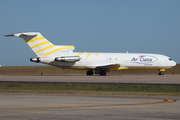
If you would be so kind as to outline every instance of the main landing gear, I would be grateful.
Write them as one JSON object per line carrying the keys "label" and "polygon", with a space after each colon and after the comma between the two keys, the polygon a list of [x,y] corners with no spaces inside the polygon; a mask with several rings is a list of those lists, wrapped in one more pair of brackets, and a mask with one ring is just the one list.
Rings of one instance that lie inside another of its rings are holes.
{"label": "main landing gear", "polygon": [[[101,76],[106,76],[106,70],[102,69],[103,70],[97,70],[96,69],[95,74],[99,74]],[[93,75],[93,70],[88,70],[90,71],[86,71],[88,72],[86,73],[88,76]]]}
{"label": "main landing gear", "polygon": [[105,70],[101,70],[99,74],[102,76],[106,76],[106,71]]}
{"label": "main landing gear", "polygon": [[89,75],[93,75],[93,71],[91,70],[89,70],[89,72],[88,70],[86,74]]}

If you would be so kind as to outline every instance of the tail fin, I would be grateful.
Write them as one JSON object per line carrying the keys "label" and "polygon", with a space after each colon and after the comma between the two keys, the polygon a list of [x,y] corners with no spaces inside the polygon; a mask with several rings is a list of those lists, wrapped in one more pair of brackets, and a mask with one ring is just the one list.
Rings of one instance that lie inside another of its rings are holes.
{"label": "tail fin", "polygon": [[54,45],[42,36],[40,33],[36,32],[30,32],[26,33],[22,33],[9,35],[5,35],[5,37],[14,36],[18,37],[23,38],[30,47],[35,53],[38,57],[55,56],[60,56],[58,55],[64,53],[69,52],[73,52],[74,48],[74,46],[60,46]]}

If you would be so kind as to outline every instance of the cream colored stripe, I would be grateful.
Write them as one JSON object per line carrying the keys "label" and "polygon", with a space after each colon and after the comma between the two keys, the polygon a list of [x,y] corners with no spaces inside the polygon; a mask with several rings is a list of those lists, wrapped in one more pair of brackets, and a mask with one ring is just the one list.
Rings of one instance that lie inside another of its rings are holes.
{"label": "cream colored stripe", "polygon": [[92,53],[89,53],[86,58],[85,60],[89,57]]}
{"label": "cream colored stripe", "polygon": [[42,42],[31,47],[32,48],[33,48],[46,44],[51,43],[49,41],[46,41]]}
{"label": "cream colored stripe", "polygon": [[32,39],[26,43],[30,43],[36,41],[46,39],[43,37],[37,37],[39,38]]}
{"label": "cream colored stripe", "polygon": [[55,47],[55,45],[51,45],[49,46],[44,48],[34,53],[36,53],[36,54],[45,50],[49,49],[53,47]]}
{"label": "cream colored stripe", "polygon": [[83,53],[81,51],[77,56],[79,56]]}
{"label": "cream colored stripe", "polygon": [[42,56],[43,57],[47,56],[58,51],[66,49],[74,49],[74,46],[64,46],[66,47],[62,47],[54,50]]}
{"label": "cream colored stripe", "polygon": [[95,57],[98,57],[96,56],[100,53],[97,53]]}

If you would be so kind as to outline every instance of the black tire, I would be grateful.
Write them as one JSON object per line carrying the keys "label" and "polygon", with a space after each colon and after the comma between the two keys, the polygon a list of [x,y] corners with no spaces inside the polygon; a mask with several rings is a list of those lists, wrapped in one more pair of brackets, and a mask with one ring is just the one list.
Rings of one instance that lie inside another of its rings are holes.
{"label": "black tire", "polygon": [[89,75],[93,75],[93,71],[91,70],[89,70],[89,72],[88,70],[86,74]]}
{"label": "black tire", "polygon": [[101,72],[100,70],[100,75],[102,76],[106,76],[106,71],[102,70]]}
{"label": "black tire", "polygon": [[159,75],[164,75],[164,73],[163,72],[159,72]]}

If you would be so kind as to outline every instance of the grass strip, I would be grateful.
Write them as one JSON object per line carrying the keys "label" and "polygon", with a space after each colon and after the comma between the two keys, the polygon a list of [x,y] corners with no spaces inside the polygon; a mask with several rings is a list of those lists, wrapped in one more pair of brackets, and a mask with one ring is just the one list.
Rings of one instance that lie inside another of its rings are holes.
{"label": "grass strip", "polygon": [[69,83],[0,83],[0,92],[11,92],[30,93],[65,93],[84,94],[113,94],[132,95],[165,95],[180,96],[180,86],[153,85],[120,85],[112,84],[108,85],[96,84],[89,84]]}

